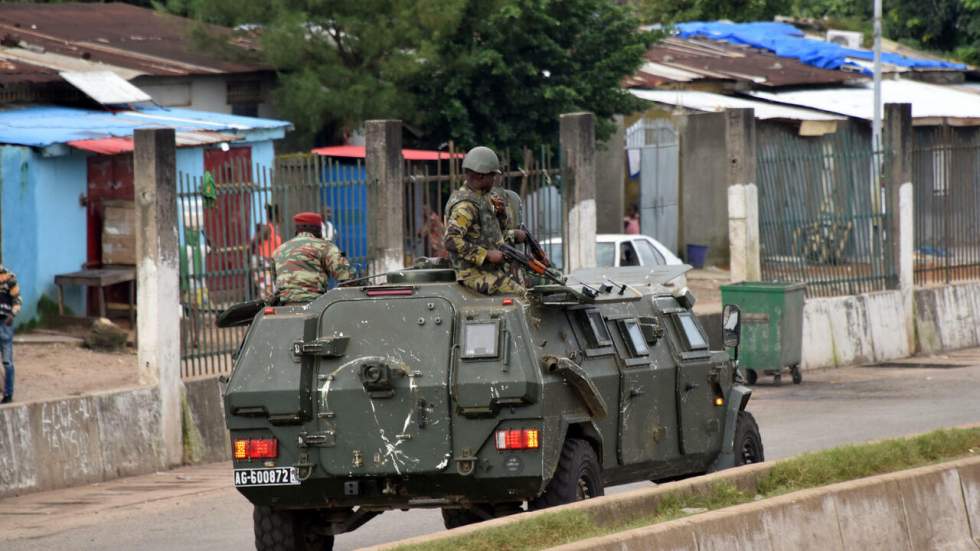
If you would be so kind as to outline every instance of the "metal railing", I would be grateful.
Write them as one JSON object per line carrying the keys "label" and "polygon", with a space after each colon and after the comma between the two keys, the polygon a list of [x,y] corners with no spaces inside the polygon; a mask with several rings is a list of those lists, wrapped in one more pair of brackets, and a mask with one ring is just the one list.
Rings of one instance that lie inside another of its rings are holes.
{"label": "metal railing", "polygon": [[885,208],[879,174],[883,154],[873,152],[869,137],[852,129],[843,129],[820,138],[787,137],[779,140],[760,141],[758,157],[761,265],[763,281],[806,282],[808,296],[829,296],[858,294],[888,288],[896,277],[886,241],[889,215]]}
{"label": "metal railing", "polygon": [[228,372],[245,330],[241,328],[216,328],[215,319],[222,310],[236,303],[271,296],[274,287],[272,253],[278,245],[293,236],[292,216],[298,212],[311,211],[321,213],[326,221],[326,233],[345,253],[357,271],[365,274],[369,263],[367,248],[367,228],[369,213],[366,203],[367,191],[363,162],[340,163],[318,156],[302,155],[279,158],[273,168],[252,165],[245,159],[223,165],[202,177],[177,174],[179,256],[182,319],[181,334],[182,377],[190,377]]}
{"label": "metal railing", "polygon": [[919,285],[944,284],[956,281],[980,279],[980,129],[944,126],[916,127],[912,159],[914,188],[915,247],[914,264],[915,283]]}

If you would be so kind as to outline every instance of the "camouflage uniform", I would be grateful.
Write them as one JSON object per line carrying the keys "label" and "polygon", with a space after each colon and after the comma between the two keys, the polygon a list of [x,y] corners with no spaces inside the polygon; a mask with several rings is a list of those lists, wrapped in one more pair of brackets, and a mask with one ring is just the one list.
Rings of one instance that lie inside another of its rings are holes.
{"label": "camouflage uniform", "polygon": [[329,275],[338,281],[345,281],[352,277],[350,267],[347,260],[336,245],[326,240],[319,238],[307,232],[302,232],[277,248],[273,254],[275,272],[276,296],[281,304],[300,303],[311,302],[326,291]]}
{"label": "camouflage uniform", "polygon": [[464,185],[452,194],[446,206],[446,224],[445,245],[460,283],[483,294],[508,293],[523,293],[523,287],[511,277],[506,268],[506,264],[495,265],[485,262],[487,251],[495,248],[505,240],[493,208],[488,199],[487,194],[472,190]]}

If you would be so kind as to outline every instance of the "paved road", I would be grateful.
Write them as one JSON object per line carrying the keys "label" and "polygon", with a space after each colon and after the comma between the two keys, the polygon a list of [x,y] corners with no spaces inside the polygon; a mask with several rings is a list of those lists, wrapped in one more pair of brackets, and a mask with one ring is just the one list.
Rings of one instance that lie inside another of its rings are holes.
{"label": "paved road", "polygon": [[[0,548],[5,551],[36,550],[136,549],[157,551],[177,549],[219,551],[252,548],[251,506],[230,487],[230,464],[224,462],[77,488],[0,500]],[[776,459],[846,443],[928,431],[932,429],[980,422],[980,400],[976,397],[980,382],[980,350],[969,350],[931,361],[932,367],[915,366],[925,360],[911,360],[912,366],[851,368],[808,373],[803,385],[774,387],[759,383],[749,407],[759,421],[768,459]],[[347,550],[442,530],[441,517],[437,511],[386,512],[358,531],[337,537],[336,550]],[[610,493],[643,486],[636,484],[608,489]]]}

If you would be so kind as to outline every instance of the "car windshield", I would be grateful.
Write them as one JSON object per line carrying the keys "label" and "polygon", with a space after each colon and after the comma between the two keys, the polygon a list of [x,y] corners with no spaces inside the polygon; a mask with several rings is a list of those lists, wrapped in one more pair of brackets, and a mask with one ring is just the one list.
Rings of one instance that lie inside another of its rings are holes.
{"label": "car windshield", "polygon": [[[603,242],[596,243],[596,261],[597,267],[611,267],[615,265],[615,243]],[[542,246],[551,261],[553,266],[559,267],[563,266],[563,260],[561,242],[553,242],[551,243],[543,243]]]}

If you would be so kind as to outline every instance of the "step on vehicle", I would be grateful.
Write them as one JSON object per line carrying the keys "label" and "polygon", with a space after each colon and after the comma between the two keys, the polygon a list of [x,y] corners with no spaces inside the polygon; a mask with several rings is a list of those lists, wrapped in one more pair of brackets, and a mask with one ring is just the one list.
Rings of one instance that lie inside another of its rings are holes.
{"label": "step on vehicle", "polygon": [[[410,269],[330,290],[309,305],[278,307],[244,303],[222,314],[221,325],[250,324],[224,392],[226,418],[233,445],[235,486],[254,506],[255,543],[259,550],[331,549],[335,535],[357,529],[387,509],[441,508],[447,528],[603,495],[605,486],[647,480],[672,480],[764,460],[759,429],[746,407],[752,391],[742,384],[727,351],[713,351],[692,309],[694,298],[687,290],[663,287],[689,269],[685,266],[585,269],[530,287],[526,295],[480,295],[456,283],[452,269]],[[727,307],[723,326],[726,346],[737,347],[740,327],[738,308]]]}

